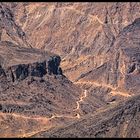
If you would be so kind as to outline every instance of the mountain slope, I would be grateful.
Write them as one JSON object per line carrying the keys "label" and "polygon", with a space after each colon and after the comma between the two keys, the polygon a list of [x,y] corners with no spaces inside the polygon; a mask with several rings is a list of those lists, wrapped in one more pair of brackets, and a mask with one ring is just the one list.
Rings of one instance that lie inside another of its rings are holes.
{"label": "mountain slope", "polygon": [[0,137],[51,137],[51,135],[55,137],[83,137],[139,137],[139,92],[140,70],[139,66],[140,60],[139,40],[140,22],[140,18],[139,3],[123,3],[119,2],[107,3],[62,3],[64,2],[49,3],[15,2],[11,3],[1,2],[0,5],[0,119],[1,130]]}
{"label": "mountain slope", "polygon": [[58,128],[50,129],[50,131],[46,132],[41,132],[33,136],[34,137],[67,137],[65,138],[71,137],[75,138],[76,137],[126,137],[134,137],[132,138],[140,137],[139,129],[140,117],[140,107],[139,109],[140,103],[140,96],[138,95],[124,102],[121,102],[117,104],[111,105],[107,108],[100,109],[97,113],[88,115],[83,118],[72,124],[70,124],[64,127],[65,126]]}
{"label": "mountain slope", "polygon": [[[4,41],[0,43],[0,56],[1,60],[0,65],[0,122],[1,127],[0,136],[3,137],[22,137],[30,132],[35,131],[47,126],[49,129],[50,127],[60,125],[72,119],[77,119],[77,111],[74,109],[77,108],[77,102],[82,94],[82,90],[76,86],[64,76],[60,67],[59,68],[61,58],[57,55],[36,49],[30,48],[17,47],[14,43],[4,42]],[[60,119],[66,116],[68,116],[66,120],[62,121]]]}
{"label": "mountain slope", "polygon": [[20,46],[23,47],[31,47],[31,46],[26,39],[26,37],[25,33],[22,29],[15,21],[14,16],[12,12],[7,5],[1,2],[0,5],[0,21],[1,19],[0,24],[0,41],[9,41],[15,43]]}
{"label": "mountain slope", "polygon": [[81,74],[98,67],[108,62],[108,58],[112,56],[109,52],[119,35],[121,31],[122,32],[124,28],[131,24],[136,19],[140,16],[139,7],[139,3],[130,3],[132,2],[124,3],[118,2],[108,3],[110,2],[104,3],[67,3],[59,2],[57,3],[23,3],[7,4],[12,10],[15,16],[15,20],[22,28],[26,32],[26,36],[27,40],[33,47],[37,48],[41,48],[57,54],[62,57],[62,63],[61,65],[63,69],[65,74],[69,79],[73,81],[78,78]]}

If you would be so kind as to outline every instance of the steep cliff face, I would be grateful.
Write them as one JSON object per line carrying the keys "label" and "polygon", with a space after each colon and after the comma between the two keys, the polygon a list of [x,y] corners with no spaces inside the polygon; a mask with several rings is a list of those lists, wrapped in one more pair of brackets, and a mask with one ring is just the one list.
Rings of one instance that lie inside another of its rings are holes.
{"label": "steep cliff face", "polygon": [[60,56],[53,54],[45,52],[35,49],[31,49],[27,48],[27,49],[22,47],[18,48],[13,44],[12,43],[10,44],[6,42],[1,42],[0,47],[1,48],[0,55],[1,62],[0,63],[0,75],[2,78],[1,82],[3,82],[3,79],[7,80],[7,82],[14,83],[23,80],[28,77],[42,77],[46,75],[46,74],[51,75],[51,74],[56,75],[63,75],[62,72],[61,68],[59,67],[61,60]]}
{"label": "steep cliff face", "polygon": [[[119,2],[109,3],[63,3],[56,3],[23,3],[15,4],[14,8],[12,8],[15,15],[15,19],[18,24],[26,31],[27,39],[31,43],[33,47],[45,49],[60,55],[62,58],[62,67],[66,76],[67,76],[73,81],[79,77],[83,73],[87,72],[100,66],[106,63],[112,57],[112,53],[113,52],[109,53],[116,41],[120,33],[126,27],[134,22],[134,20],[140,16],[139,7],[139,3],[123,3]],[[20,11],[20,14],[17,14],[17,11]]]}
{"label": "steep cliff face", "polygon": [[117,37],[115,43],[109,51],[106,58],[107,62],[96,68],[94,68],[88,72],[81,75],[77,80],[82,81],[95,81],[99,83],[106,84],[107,84],[115,88],[117,88],[121,90],[124,90],[129,93],[134,94],[138,94],[139,92],[139,87],[138,89],[139,81],[139,59],[140,55],[139,50],[139,35],[138,37],[140,24],[140,20],[139,18],[123,29]]}
{"label": "steep cliff face", "polygon": [[6,77],[7,81],[16,82],[22,80],[26,79],[25,78],[30,76],[35,77],[42,77],[48,73],[49,75],[53,74],[54,75],[62,75],[62,71],[61,68],[60,68],[57,60],[60,60],[60,57],[56,56],[51,57],[48,61],[46,60],[45,60],[42,62],[35,62],[31,64],[21,64],[12,66],[7,68],[8,69],[3,69],[1,65],[0,68],[0,76]]}

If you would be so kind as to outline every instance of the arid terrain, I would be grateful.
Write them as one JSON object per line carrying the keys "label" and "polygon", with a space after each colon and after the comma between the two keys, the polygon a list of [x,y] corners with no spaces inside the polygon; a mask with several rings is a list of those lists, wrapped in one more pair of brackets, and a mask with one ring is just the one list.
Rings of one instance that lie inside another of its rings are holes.
{"label": "arid terrain", "polygon": [[140,138],[140,35],[140,3],[136,2],[104,2],[100,3],[88,2],[47,2],[1,2],[0,5],[0,137],[42,137],[46,138],[55,137],[77,137],[117,137],[119,138],[124,137]]}

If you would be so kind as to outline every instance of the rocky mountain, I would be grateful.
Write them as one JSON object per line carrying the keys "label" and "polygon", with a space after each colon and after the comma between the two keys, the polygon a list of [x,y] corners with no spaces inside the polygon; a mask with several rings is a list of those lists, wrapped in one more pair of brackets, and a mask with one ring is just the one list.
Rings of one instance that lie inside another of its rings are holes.
{"label": "rocky mountain", "polygon": [[140,25],[140,18],[139,3],[123,2],[105,2],[101,3],[87,2],[82,3],[78,2],[55,2],[48,3],[41,2],[37,3],[27,2],[0,2],[0,92],[1,128],[0,136],[5,137],[28,137],[37,136],[50,137],[51,135],[55,137],[106,137],[139,137],[139,127],[137,127],[139,123],[139,100],[140,69],[139,65],[140,61],[139,37]]}
{"label": "rocky mountain", "polygon": [[[27,46],[22,45],[18,40],[26,44],[25,40],[22,40],[21,36],[19,36],[18,31],[19,28],[15,28],[16,23],[10,19],[7,19],[7,13],[9,9],[7,10],[5,5],[2,4],[2,13],[4,13],[5,17],[1,16],[1,25],[6,24],[2,29],[1,36],[3,36],[3,31],[6,31],[6,35],[12,40],[7,40],[7,38],[2,39],[0,42],[0,119],[0,124],[1,128],[0,135],[2,137],[22,137],[28,133],[34,131],[40,130],[41,128],[46,126],[46,122],[49,123],[46,127],[50,128],[54,126],[60,125],[72,119],[77,119],[77,112],[74,110],[77,106],[77,101],[81,97],[82,90],[76,86],[64,75],[60,66],[61,58],[56,54],[45,51]],[[58,119],[64,116],[68,116],[68,120],[65,121],[65,117],[63,122]],[[3,22],[4,18],[6,18],[5,21],[7,22]],[[14,39],[12,35],[16,36]],[[14,30],[10,30],[14,28]]]}
{"label": "rocky mountain", "polygon": [[82,138],[80,137],[87,138],[91,137],[94,138],[104,138],[102,137],[114,138],[123,137],[128,138],[132,137],[135,138],[139,138],[140,136],[139,130],[140,116],[140,107],[139,109],[140,103],[140,96],[138,95],[124,102],[119,103],[114,105],[107,108],[100,109],[97,113],[86,116],[74,123],[55,129],[56,128],[48,130],[50,131],[44,132],[40,132],[32,136],[33,137],[40,137],[59,138]]}
{"label": "rocky mountain", "polygon": [[0,20],[1,18],[0,27],[0,40],[8,40],[18,44],[19,45],[25,47],[31,47],[31,45],[27,42],[26,38],[25,33],[19,25],[15,22],[13,13],[12,12],[5,4],[1,4],[0,7]]}
{"label": "rocky mountain", "polygon": [[110,58],[110,52],[114,45],[117,39],[121,42],[118,38],[122,30],[134,22],[139,16],[139,3],[106,3],[65,3],[61,2],[59,3],[21,3],[9,4],[15,16],[15,20],[22,28],[26,33],[27,39],[33,47],[48,50],[61,56],[63,61],[62,62],[62,67],[66,75],[73,81],[83,73],[98,67],[107,62],[109,56]]}
{"label": "rocky mountain", "polygon": [[[76,113],[74,110],[77,105],[77,101],[79,98],[82,91],[77,87],[63,75],[61,68],[59,66],[61,60],[59,56],[36,49],[26,48],[19,48],[13,45],[6,42],[1,42],[0,47],[1,64],[0,65],[0,103],[1,129],[0,136],[4,137],[8,136],[9,137],[22,136],[26,131],[29,132],[33,130],[40,129],[38,122],[38,118],[40,118],[39,121],[42,120],[46,122],[49,118],[61,115],[66,115],[75,118]],[[29,122],[33,118],[34,118],[33,122]],[[19,127],[23,131],[19,132]],[[31,128],[33,123],[33,128]],[[28,131],[28,129],[32,129]],[[15,119],[18,118],[18,120]]]}

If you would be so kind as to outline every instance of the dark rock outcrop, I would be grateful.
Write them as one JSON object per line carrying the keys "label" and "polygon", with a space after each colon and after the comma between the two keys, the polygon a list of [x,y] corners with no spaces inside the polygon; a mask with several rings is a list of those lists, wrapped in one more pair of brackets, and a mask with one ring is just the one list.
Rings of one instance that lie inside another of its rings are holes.
{"label": "dark rock outcrop", "polygon": [[55,75],[59,74],[62,75],[62,70],[59,66],[61,61],[61,58],[58,56],[53,56],[55,57],[51,57],[48,62],[48,73],[51,74],[57,74]]}
{"label": "dark rock outcrop", "polygon": [[31,76],[42,77],[47,73],[46,70],[46,61],[45,61],[41,63],[38,63],[38,62],[31,65],[30,70],[31,68],[30,73],[31,71]]}
{"label": "dark rock outcrop", "polygon": [[29,69],[28,71],[29,65],[26,65],[22,64],[24,65],[19,65],[16,70],[16,79],[21,79],[21,80],[26,78],[29,74]]}
{"label": "dark rock outcrop", "polygon": [[2,68],[2,66],[0,66],[0,76],[4,76],[9,82],[13,82],[23,80],[27,77],[29,76],[38,77],[42,77],[47,74],[52,75],[52,74],[57,75],[62,75],[62,69],[59,67],[61,59],[59,56],[53,56],[48,60],[49,61],[45,60],[42,62],[35,62],[31,64],[22,64],[16,65],[9,67],[6,69]]}
{"label": "dark rock outcrop", "polygon": [[4,74],[4,70],[0,65],[0,76],[4,75],[5,73]]}

